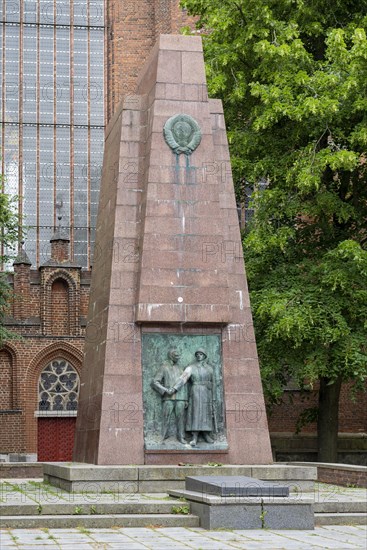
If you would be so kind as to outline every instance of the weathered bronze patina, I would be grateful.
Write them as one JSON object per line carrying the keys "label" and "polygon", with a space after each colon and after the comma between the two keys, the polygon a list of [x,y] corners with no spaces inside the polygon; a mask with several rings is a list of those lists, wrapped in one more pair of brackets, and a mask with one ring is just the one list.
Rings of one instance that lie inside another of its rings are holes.
{"label": "weathered bronze patina", "polygon": [[215,449],[227,449],[223,404],[223,393],[221,347],[221,338],[219,334],[201,335],[189,335],[166,333],[147,333],[142,335],[142,351],[145,449],[176,449],[185,447],[192,450]]}
{"label": "weathered bronze patina", "polygon": [[182,370],[177,364],[180,358],[180,354],[175,347],[168,351],[168,359],[160,368],[157,372],[152,382],[152,388],[158,392],[162,398],[162,444],[165,441],[169,433],[170,423],[173,416],[177,430],[177,439],[181,444],[186,444],[185,435],[185,409],[188,405],[187,388],[184,384],[178,391],[173,393],[168,390],[175,384],[182,374]]}
{"label": "weathered bronze patina", "polygon": [[190,390],[188,412],[186,424],[186,430],[192,433],[192,439],[190,445],[196,447],[199,433],[202,433],[204,440],[211,445],[214,441],[211,435],[216,430],[215,390],[214,369],[207,361],[207,355],[204,349],[200,348],[195,352],[196,362],[188,366],[173,387],[173,397],[180,392],[187,383],[191,383]]}
{"label": "weathered bronze patina", "polygon": [[194,118],[189,115],[183,114],[177,114],[168,119],[164,126],[163,133],[166,142],[176,155],[182,154],[191,155],[193,152],[200,144],[202,135],[200,127]]}

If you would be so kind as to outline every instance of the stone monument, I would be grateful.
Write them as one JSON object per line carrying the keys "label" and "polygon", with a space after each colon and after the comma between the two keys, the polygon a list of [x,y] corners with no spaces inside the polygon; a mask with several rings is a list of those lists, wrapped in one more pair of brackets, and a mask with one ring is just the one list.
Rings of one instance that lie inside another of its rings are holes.
{"label": "stone monument", "polygon": [[107,127],[87,329],[74,454],[74,461],[102,465],[135,465],[221,462],[225,464],[270,464],[272,458],[242,253],[241,237],[232,180],[224,119],[221,101],[208,99],[201,38],[170,35],[161,35],[139,78],[136,94],[126,98]]}

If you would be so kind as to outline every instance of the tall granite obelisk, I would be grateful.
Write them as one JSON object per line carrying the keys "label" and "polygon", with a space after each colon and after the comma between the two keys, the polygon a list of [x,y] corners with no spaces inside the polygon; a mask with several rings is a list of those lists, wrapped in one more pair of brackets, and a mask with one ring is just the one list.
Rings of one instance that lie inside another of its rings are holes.
{"label": "tall granite obelisk", "polygon": [[272,462],[271,450],[242,253],[241,241],[221,100],[208,100],[201,38],[161,35],[139,79],[136,95],[127,97],[107,128],[85,349],[74,454],[75,461],[97,464],[163,464],[220,462],[230,464],[263,464]]}

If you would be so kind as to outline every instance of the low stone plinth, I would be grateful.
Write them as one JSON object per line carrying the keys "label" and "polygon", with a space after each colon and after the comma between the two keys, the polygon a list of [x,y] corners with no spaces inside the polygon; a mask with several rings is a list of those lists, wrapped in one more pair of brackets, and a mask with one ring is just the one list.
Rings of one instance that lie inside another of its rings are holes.
{"label": "low stone plinth", "polygon": [[41,478],[43,474],[42,464],[37,462],[5,462],[0,464],[0,479],[6,479],[19,478],[23,479],[34,478]]}
{"label": "low stone plinth", "polygon": [[228,529],[290,529],[307,530],[314,529],[314,520],[313,499],[293,495],[286,497],[231,497],[217,496],[184,490],[182,491],[169,491],[170,496],[185,498],[189,503],[192,514],[200,516],[200,526],[206,529],[217,529],[221,528]]}
{"label": "low stone plinth", "polygon": [[44,480],[57,487],[70,492],[77,492],[100,493],[104,492],[129,493],[160,493],[174,490],[185,489],[185,481],[186,477],[207,476],[246,476],[253,477],[258,480],[271,481],[274,486],[288,487],[290,492],[298,492],[298,494],[314,490],[314,482],[316,478],[316,468],[269,465],[225,465],[221,466],[197,465],[173,466],[156,466],[148,465],[114,466],[97,465],[81,463],[43,463]]}
{"label": "low stone plinth", "polygon": [[219,496],[254,497],[285,497],[289,496],[289,487],[272,483],[245,476],[208,476],[186,477],[186,490],[191,491]]}
{"label": "low stone plinth", "polygon": [[301,466],[307,465],[317,467],[317,480],[323,483],[327,483],[344,486],[352,486],[364,488],[367,488],[367,467],[362,465],[355,464],[331,463],[320,463],[316,462],[308,463],[300,462],[294,464]]}

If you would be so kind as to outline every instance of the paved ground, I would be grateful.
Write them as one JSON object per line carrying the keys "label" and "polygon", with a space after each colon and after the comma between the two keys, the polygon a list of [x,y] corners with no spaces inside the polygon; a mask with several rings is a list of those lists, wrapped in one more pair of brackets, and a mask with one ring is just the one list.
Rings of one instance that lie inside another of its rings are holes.
{"label": "paved ground", "polygon": [[200,550],[269,549],[273,550],[284,549],[366,549],[367,530],[365,526],[326,526],[317,528],[313,531],[277,531],[273,530],[255,531],[228,530],[206,531],[200,528],[135,528],[95,529],[43,529],[21,530],[16,529],[0,531],[0,550],[16,549],[25,550],[37,550],[41,548],[51,549],[74,550],[98,549],[103,550],[113,549],[126,550],[183,550],[191,549]]}
{"label": "paved ground", "polygon": [[[72,529],[0,529],[0,550],[37,550],[43,548],[49,549],[72,550],[96,549],[105,550],[111,549],[132,550],[185,550],[189,549],[200,550],[266,549],[273,550],[284,549],[288,550],[303,549],[367,549],[367,528],[361,525],[351,526],[319,526],[313,531],[255,530],[228,530],[206,531],[200,528],[132,528],[86,529],[82,527]],[[14,504],[18,506],[24,504],[68,503],[79,504],[90,503],[132,502],[155,498],[168,498],[168,495],[109,494],[91,495],[93,494],[73,495],[46,485],[40,480],[12,479],[0,484],[0,504]],[[366,499],[366,490],[317,484],[313,494],[315,502],[329,502],[342,500],[347,504],[355,499]]]}

